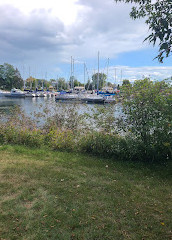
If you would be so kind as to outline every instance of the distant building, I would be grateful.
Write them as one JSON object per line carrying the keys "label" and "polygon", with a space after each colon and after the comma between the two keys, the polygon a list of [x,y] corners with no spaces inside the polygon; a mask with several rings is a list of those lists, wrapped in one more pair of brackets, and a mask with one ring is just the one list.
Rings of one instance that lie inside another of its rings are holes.
{"label": "distant building", "polygon": [[75,89],[74,90],[79,92],[80,91],[84,91],[85,89],[86,88],[81,86],[77,86],[73,88]]}
{"label": "distant building", "polygon": [[53,86],[49,86],[49,91],[53,91],[54,89],[54,87]]}

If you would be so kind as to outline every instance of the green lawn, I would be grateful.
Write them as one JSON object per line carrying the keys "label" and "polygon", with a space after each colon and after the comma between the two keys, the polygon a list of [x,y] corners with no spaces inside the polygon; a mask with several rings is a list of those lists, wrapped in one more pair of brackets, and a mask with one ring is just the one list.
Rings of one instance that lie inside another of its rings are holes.
{"label": "green lawn", "polygon": [[40,149],[31,149],[20,146],[0,146],[0,240],[42,240],[46,239],[61,240],[77,239],[80,240],[120,240],[124,239],[139,240],[168,240],[172,238],[172,225],[171,212],[172,208],[171,189],[170,168],[169,164],[165,166],[146,166],[140,163],[118,162],[80,154],[61,152],[56,152]]}

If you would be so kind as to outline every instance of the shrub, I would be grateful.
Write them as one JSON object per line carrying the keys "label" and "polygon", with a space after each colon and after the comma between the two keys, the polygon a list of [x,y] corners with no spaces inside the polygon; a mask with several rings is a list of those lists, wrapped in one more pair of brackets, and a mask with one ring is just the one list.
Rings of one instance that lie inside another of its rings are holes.
{"label": "shrub", "polygon": [[153,144],[155,143],[153,142],[148,145],[145,145],[141,138],[132,136],[126,136],[125,138],[121,138],[121,140],[119,143],[120,155],[120,159],[125,160],[135,161],[150,162],[164,162],[171,158],[171,148],[170,143]]}
{"label": "shrub", "polygon": [[143,161],[147,160],[150,161],[158,161],[163,160],[168,158],[172,158],[172,131],[171,127],[172,121],[172,113],[171,109],[172,105],[172,87],[163,81],[154,83],[148,79],[143,79],[145,80],[136,81],[130,91],[124,93],[125,99],[123,102],[123,106],[125,117],[121,119],[122,127],[124,131],[128,132],[129,128],[131,133],[131,137],[127,140],[127,144],[133,146],[133,150],[136,151],[137,158]]}
{"label": "shrub", "polygon": [[50,147],[54,149],[55,150],[59,149],[60,150],[70,150],[74,149],[75,145],[75,137],[73,131],[68,129],[65,130],[59,129],[54,128],[49,131],[46,136],[46,141]]}
{"label": "shrub", "polygon": [[0,142],[3,143],[17,144],[26,145],[32,147],[38,147],[44,144],[44,137],[41,132],[41,130],[35,129],[32,130],[24,128],[20,128],[13,126],[5,125],[1,126],[0,135]]}
{"label": "shrub", "polygon": [[47,115],[47,116],[44,127],[47,131],[51,130],[52,128],[55,129],[69,129],[73,131],[75,130],[76,131],[81,127],[81,123],[82,117],[78,112],[79,109],[77,104],[73,104],[65,105],[61,104],[63,105],[57,105],[53,106],[51,110]]}
{"label": "shrub", "polygon": [[100,132],[94,132],[83,136],[82,137],[80,140],[80,149],[85,152],[103,156],[110,157],[119,158],[120,153],[119,144],[122,138],[115,134],[107,134]]}

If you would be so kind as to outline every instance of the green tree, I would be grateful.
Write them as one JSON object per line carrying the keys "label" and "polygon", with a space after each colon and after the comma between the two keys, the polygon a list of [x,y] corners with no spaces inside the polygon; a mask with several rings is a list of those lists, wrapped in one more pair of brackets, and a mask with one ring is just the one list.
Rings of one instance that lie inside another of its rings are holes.
{"label": "green tree", "polygon": [[113,87],[113,84],[111,82],[107,82],[107,86],[109,87]]}
{"label": "green tree", "polygon": [[74,88],[74,83],[77,79],[73,76],[70,76],[69,83],[69,85],[71,89]]}
{"label": "green tree", "polygon": [[0,83],[1,87],[5,88],[3,89],[21,88],[23,85],[23,79],[22,79],[19,71],[16,67],[16,69],[11,65],[7,63],[2,64],[4,65],[0,65]]}
{"label": "green tree", "polygon": [[4,79],[5,81],[4,70],[4,65],[0,65],[0,88],[4,88],[5,83]]}
{"label": "green tree", "polygon": [[[171,129],[172,123],[172,86],[168,84],[163,81],[154,83],[148,79],[143,80],[139,80],[135,82],[130,92],[125,92],[126,96],[125,94],[123,105],[125,116],[123,120],[123,127],[127,132],[129,128],[130,134],[137,138],[137,140],[143,143],[145,158],[148,158],[150,153],[154,152],[154,155],[164,153],[164,157],[168,155],[172,157],[172,133]],[[148,150],[151,149],[151,151]]]}
{"label": "green tree", "polygon": [[84,84],[80,82],[73,76],[71,76],[69,82],[70,88],[76,87],[79,86],[84,86]]}
{"label": "green tree", "polygon": [[[38,79],[37,77],[36,81],[38,89],[42,89],[43,88],[44,89],[46,85],[45,82],[46,82],[45,79]],[[52,86],[51,82],[50,80],[50,83]]]}
{"label": "green tree", "polygon": [[62,91],[60,90],[66,90],[68,87],[66,82],[64,78],[62,78],[62,77],[58,79],[58,90]]}
{"label": "green tree", "polygon": [[99,89],[99,90],[103,87],[105,86],[107,77],[106,74],[102,73],[99,73],[99,83],[98,80],[98,73],[96,73],[92,75],[92,84],[95,90],[96,88],[97,90],[97,84]]}
{"label": "green tree", "polygon": [[13,81],[13,86],[16,88],[20,88],[21,89],[22,88],[24,83],[20,73],[18,69],[16,67],[14,76]]}
{"label": "green tree", "polygon": [[27,87],[32,88],[30,89],[35,88],[36,84],[35,85],[36,79],[31,76],[26,79],[26,83]]}
{"label": "green tree", "polygon": [[79,86],[84,86],[84,84],[83,84],[76,79],[74,81],[74,87]]}
{"label": "green tree", "polygon": [[89,78],[87,82],[85,85],[85,89],[88,90],[93,90],[94,89],[93,86],[92,80],[91,82]]}
{"label": "green tree", "polygon": [[131,85],[130,81],[126,79],[122,81],[124,82],[122,84],[123,86],[126,85]]}
{"label": "green tree", "polygon": [[131,93],[132,89],[132,85],[129,80],[125,79],[127,80],[123,80],[123,81],[121,89],[121,93],[122,93],[129,96]]}
{"label": "green tree", "polygon": [[131,18],[135,19],[140,18],[142,17],[146,19],[145,21],[148,25],[151,32],[150,35],[144,40],[147,40],[154,45],[158,42],[159,46],[159,53],[156,58],[162,63],[164,58],[170,56],[172,44],[172,1],[170,0],[155,0],[157,1],[149,0],[114,0],[117,2],[134,3],[137,5],[132,8],[132,10],[130,13]]}

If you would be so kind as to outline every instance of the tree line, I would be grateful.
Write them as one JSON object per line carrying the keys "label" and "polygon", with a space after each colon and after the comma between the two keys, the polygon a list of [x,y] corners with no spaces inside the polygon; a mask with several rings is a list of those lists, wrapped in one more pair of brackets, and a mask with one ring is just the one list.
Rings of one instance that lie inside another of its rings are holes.
{"label": "tree line", "polygon": [[103,73],[99,73],[99,78],[98,73],[94,73],[91,78],[87,80],[86,84],[79,82],[75,76],[71,76],[69,80],[67,80],[63,77],[61,77],[57,79],[50,79],[49,81],[45,79],[34,78],[33,76],[29,76],[26,80],[23,79],[18,69],[19,68],[14,68],[14,66],[8,63],[4,63],[3,65],[0,65],[0,88],[6,90],[10,90],[13,88],[17,88],[21,89],[25,87],[27,89],[47,89],[51,86],[52,86],[57,90],[65,90],[73,88],[79,86],[85,87],[86,90],[93,90],[98,88],[99,90],[106,86],[115,87],[112,83],[107,81],[107,75]]}

